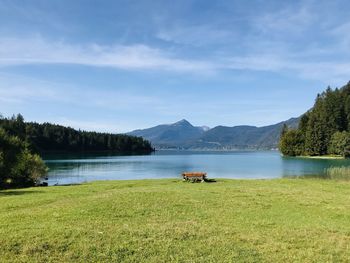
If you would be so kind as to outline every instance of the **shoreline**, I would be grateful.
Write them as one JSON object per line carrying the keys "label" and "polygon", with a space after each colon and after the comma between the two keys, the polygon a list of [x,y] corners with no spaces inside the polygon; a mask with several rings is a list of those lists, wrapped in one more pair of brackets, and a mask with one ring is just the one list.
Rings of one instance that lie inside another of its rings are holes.
{"label": "shoreline", "polygon": [[[52,184],[45,187],[68,186],[76,186],[92,184],[97,183],[109,183],[113,184],[118,182],[123,183],[129,182],[130,183],[155,182],[170,182],[177,183],[181,182],[186,183],[181,177],[175,178],[168,178],[156,178],[134,179],[122,179],[104,180],[100,180],[88,181],[77,183]],[[311,175],[295,175],[282,177],[268,178],[227,178],[223,177],[213,178],[208,178],[208,180],[213,180],[216,182],[209,181],[204,183],[221,183],[230,182],[237,181],[235,182],[248,181],[272,181],[295,180],[303,179],[307,180],[320,179],[325,180],[329,178],[323,178],[322,175],[313,174]],[[9,189],[0,189],[0,192],[8,190]],[[34,186],[35,188],[38,187],[43,187],[41,186]],[[18,189],[26,189],[24,188],[15,188]],[[200,184],[199,182],[195,184]]]}
{"label": "shoreline", "polygon": [[342,156],[335,156],[329,155],[325,155],[323,156],[296,156],[297,158],[312,159],[322,159],[337,160],[345,160],[346,158]]}

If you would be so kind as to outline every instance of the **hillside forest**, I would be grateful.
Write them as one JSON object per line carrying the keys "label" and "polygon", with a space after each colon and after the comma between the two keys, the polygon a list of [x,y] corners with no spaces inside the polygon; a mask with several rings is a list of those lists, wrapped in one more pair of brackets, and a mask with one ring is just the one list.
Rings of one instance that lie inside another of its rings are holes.
{"label": "hillside forest", "polygon": [[350,82],[342,88],[332,89],[329,87],[323,92],[317,96],[313,107],[301,117],[298,128],[296,129],[291,129],[286,126],[283,127],[279,144],[279,148],[283,155],[290,156],[313,156],[334,155],[346,157],[350,157]]}

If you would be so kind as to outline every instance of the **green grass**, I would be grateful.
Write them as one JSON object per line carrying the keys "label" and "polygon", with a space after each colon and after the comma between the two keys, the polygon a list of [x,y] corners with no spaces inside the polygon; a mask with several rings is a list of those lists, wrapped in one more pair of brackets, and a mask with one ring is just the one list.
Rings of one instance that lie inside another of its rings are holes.
{"label": "green grass", "polygon": [[180,180],[113,181],[97,182],[75,186],[66,186],[0,191],[0,262],[350,262],[350,182],[313,179],[279,179],[277,180],[220,180],[216,183],[184,183]]}

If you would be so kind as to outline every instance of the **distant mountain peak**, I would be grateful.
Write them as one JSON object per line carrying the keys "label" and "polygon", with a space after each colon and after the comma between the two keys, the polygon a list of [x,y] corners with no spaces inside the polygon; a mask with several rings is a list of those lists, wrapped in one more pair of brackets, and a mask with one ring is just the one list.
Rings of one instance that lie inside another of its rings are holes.
{"label": "distant mountain peak", "polygon": [[193,126],[190,122],[185,119],[183,119],[173,124],[174,125],[188,125]]}
{"label": "distant mountain peak", "polygon": [[190,122],[185,119],[183,119],[177,122],[178,123],[188,123]]}

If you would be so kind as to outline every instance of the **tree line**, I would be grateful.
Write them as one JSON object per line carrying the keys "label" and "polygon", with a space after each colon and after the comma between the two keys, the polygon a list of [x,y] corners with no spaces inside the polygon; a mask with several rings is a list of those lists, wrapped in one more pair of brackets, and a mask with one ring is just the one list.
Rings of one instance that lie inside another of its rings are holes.
{"label": "tree line", "polygon": [[40,124],[33,122],[24,122],[22,115],[18,114],[17,116],[13,116],[10,118],[0,118],[0,126],[10,135],[16,136],[29,144],[30,149],[34,152],[42,154],[42,153],[55,152],[101,152],[99,151],[113,152],[121,154],[136,154],[149,153],[153,151],[151,144],[147,141],[140,137],[118,134],[91,132],[76,130],[72,128],[54,124],[46,123]]}
{"label": "tree line", "polygon": [[72,128],[48,123],[40,124],[33,122],[25,122],[23,116],[19,114],[10,118],[0,117],[0,188],[5,188],[20,187],[33,185],[48,171],[40,155],[52,152],[65,152],[69,153],[86,152],[111,152],[119,154],[145,154],[150,153],[154,150],[149,142],[140,137],[118,134],[91,132],[76,130]]}
{"label": "tree line", "polygon": [[294,156],[307,155],[311,156],[334,155],[340,155],[346,157],[350,157],[350,82],[342,88],[331,89],[330,86],[323,92],[317,96],[313,107],[301,117],[298,129],[290,129],[286,126],[283,127],[280,140],[279,147],[282,154],[289,156]]}

